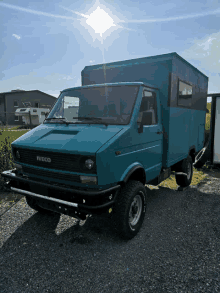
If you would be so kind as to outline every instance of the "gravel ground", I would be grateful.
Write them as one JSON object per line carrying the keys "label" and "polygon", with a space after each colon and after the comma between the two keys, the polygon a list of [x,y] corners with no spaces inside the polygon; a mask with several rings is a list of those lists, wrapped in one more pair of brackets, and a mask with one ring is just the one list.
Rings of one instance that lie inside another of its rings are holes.
{"label": "gravel ground", "polygon": [[220,179],[211,173],[199,186],[191,186],[183,191],[179,191],[161,187],[152,190],[147,187],[148,201],[146,216],[142,229],[136,237],[129,241],[121,240],[117,235],[109,220],[105,218],[89,217],[86,221],[78,223],[74,218],[62,215],[50,217],[41,215],[27,206],[25,199],[21,196],[16,196],[17,203],[10,204],[9,200],[13,198],[13,194],[1,194],[2,202],[0,206],[1,221],[0,226],[0,239],[1,245],[0,262],[1,266],[0,279],[0,292],[29,292],[84,292],[153,292],[157,293],[164,292],[220,292]]}

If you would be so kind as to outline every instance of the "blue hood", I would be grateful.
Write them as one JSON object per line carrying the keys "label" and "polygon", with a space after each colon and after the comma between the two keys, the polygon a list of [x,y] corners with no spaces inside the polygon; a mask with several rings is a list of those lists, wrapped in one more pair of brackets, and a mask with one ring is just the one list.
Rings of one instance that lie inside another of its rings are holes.
{"label": "blue hood", "polygon": [[48,125],[42,124],[23,135],[12,143],[12,147],[19,147],[31,149],[42,150],[47,150],[63,152],[86,154],[96,153],[100,147],[104,144],[120,131],[124,126],[118,125],[110,125],[108,126],[91,124],[93,125],[75,125],[71,124],[67,126],[68,125],[56,125],[58,124]]}

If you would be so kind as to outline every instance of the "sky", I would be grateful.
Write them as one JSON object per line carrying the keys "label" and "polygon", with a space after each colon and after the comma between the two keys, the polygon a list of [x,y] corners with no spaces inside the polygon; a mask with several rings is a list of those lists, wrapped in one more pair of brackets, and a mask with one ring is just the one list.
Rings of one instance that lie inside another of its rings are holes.
{"label": "sky", "polygon": [[182,1],[178,0],[168,2],[164,0],[145,1],[147,0],[136,1],[124,0],[116,1],[110,0],[80,1],[60,0],[49,1],[41,0],[35,1],[0,0],[0,32],[1,36],[0,55],[0,92],[10,91],[15,89],[32,90],[36,89],[57,97],[63,89],[81,85],[81,72],[85,66],[96,64],[132,59],[175,52],[185,59],[209,77],[208,93],[220,93],[220,4],[219,0]]}

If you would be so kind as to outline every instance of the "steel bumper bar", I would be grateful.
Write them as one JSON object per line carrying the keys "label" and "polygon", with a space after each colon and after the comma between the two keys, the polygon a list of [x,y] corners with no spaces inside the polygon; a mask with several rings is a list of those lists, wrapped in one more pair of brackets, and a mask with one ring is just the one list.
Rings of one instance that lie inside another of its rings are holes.
{"label": "steel bumper bar", "polygon": [[[85,191],[81,190],[62,187],[52,184],[44,183],[17,176],[14,169],[9,171],[5,171],[1,173],[1,176],[9,180],[9,183],[5,182],[5,187],[10,190],[20,194],[26,195],[40,199],[43,199],[47,201],[59,205],[63,205],[67,207],[75,209],[85,213],[92,213],[104,209],[111,207],[115,202],[119,189],[122,186],[118,185],[104,190],[89,191]],[[38,193],[35,193],[31,191],[18,188],[11,186],[14,183],[10,183],[10,179],[12,182],[16,181],[25,183],[38,185],[39,187],[57,190],[57,191],[61,191],[71,193],[74,195],[84,196],[88,198],[92,199],[98,196],[107,194],[116,191],[116,193],[112,200],[104,203],[102,202],[98,205],[87,205],[83,203],[77,203],[69,201],[63,200],[50,196],[42,195]]]}
{"label": "steel bumper bar", "polygon": [[22,178],[24,177],[19,177],[12,171],[16,171],[15,170],[11,170],[9,171],[5,171],[1,173],[1,176],[10,180],[14,180],[26,183],[35,184],[36,184],[43,187],[55,189],[60,191],[69,192],[77,195],[92,196],[96,196],[103,195],[107,193],[113,192],[117,190],[122,186],[118,185],[104,190],[97,190],[93,191],[89,190],[84,190],[68,188],[59,186],[55,184],[51,184],[35,181],[30,179]]}
{"label": "steel bumper bar", "polygon": [[42,195],[27,191],[19,189],[12,187],[10,187],[11,190],[18,193],[25,195],[29,195],[30,196],[39,198],[44,199],[61,204],[63,204],[74,208],[78,208],[86,210],[94,210],[99,209],[106,208],[114,203],[114,201],[111,201],[107,203],[101,205],[95,206],[89,206],[82,204],[74,203],[58,199],[51,197],[46,196],[42,196]]}

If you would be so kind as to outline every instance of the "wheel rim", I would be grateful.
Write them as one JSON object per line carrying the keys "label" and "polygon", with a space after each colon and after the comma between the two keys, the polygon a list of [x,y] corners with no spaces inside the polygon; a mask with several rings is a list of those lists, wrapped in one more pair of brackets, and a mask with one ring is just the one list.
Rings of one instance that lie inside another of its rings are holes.
{"label": "wheel rim", "polygon": [[134,230],[134,228],[133,228],[138,222],[141,216],[143,206],[141,197],[138,193],[134,198],[131,204],[129,214],[129,224],[131,229]]}
{"label": "wheel rim", "polygon": [[187,179],[189,180],[191,176],[191,165],[192,164],[188,163],[187,168]]}

